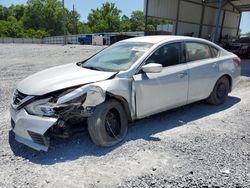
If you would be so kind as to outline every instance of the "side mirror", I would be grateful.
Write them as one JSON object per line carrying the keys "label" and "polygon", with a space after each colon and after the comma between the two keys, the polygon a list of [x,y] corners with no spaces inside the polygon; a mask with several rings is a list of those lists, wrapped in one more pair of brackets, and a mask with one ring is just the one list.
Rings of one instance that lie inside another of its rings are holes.
{"label": "side mirror", "polygon": [[161,64],[155,63],[150,63],[148,64],[147,64],[143,66],[142,67],[143,72],[148,73],[157,73],[161,72],[163,68]]}

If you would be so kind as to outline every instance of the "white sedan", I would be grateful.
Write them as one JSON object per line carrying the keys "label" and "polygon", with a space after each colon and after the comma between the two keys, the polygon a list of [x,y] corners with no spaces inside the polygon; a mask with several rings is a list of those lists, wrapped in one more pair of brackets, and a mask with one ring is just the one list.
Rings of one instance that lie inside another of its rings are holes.
{"label": "white sedan", "polygon": [[218,105],[224,102],[228,95],[240,80],[240,60],[237,56],[206,40],[196,38],[177,36],[146,36],[129,39],[119,42],[107,48],[86,60],[76,63],[64,65],[48,69],[35,74],[25,79],[18,84],[14,93],[10,111],[12,126],[16,140],[37,150],[48,150],[50,138],[55,136],[62,137],[68,137],[73,133],[87,128],[91,138],[95,144],[103,146],[111,146],[123,140],[127,134],[128,122],[197,101],[205,99],[208,103]]}

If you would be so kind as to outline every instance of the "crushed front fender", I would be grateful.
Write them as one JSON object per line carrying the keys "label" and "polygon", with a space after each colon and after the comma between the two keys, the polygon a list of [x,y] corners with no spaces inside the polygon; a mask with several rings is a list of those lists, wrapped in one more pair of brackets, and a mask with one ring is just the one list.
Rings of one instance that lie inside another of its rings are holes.
{"label": "crushed front fender", "polygon": [[57,104],[55,104],[59,106],[62,105],[69,103],[75,99],[83,95],[86,95],[86,99],[84,101],[82,105],[84,108],[85,109],[88,107],[94,107],[104,102],[105,100],[105,92],[101,87],[93,85],[86,85],[81,87],[61,97],[57,100]]}

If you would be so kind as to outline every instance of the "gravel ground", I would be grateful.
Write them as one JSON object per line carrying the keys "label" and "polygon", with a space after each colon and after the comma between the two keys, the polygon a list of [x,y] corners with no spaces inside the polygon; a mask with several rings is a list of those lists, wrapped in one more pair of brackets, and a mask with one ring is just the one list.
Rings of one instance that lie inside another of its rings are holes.
{"label": "gravel ground", "polygon": [[10,118],[8,110],[11,94],[16,84],[24,78],[33,73],[55,65],[70,63],[84,59],[103,48],[95,46],[77,46],[69,45],[65,46],[49,45],[0,44],[0,147],[0,187],[82,187],[236,187],[250,187],[250,60],[243,60],[242,65],[243,70],[241,81],[237,88],[233,91],[225,104],[218,106],[212,106],[199,102],[143,119],[131,124],[128,134],[124,142],[111,148],[102,148],[94,145],[91,141],[87,132],[75,135],[71,139],[53,141],[49,152],[37,152],[23,145],[16,142],[10,128]]}

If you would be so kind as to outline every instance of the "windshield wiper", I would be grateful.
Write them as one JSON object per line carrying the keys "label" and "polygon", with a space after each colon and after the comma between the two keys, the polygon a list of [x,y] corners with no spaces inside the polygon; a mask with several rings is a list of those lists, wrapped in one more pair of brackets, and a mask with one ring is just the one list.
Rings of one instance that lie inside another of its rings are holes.
{"label": "windshield wiper", "polygon": [[102,71],[101,69],[91,66],[83,66],[81,67],[93,70]]}

